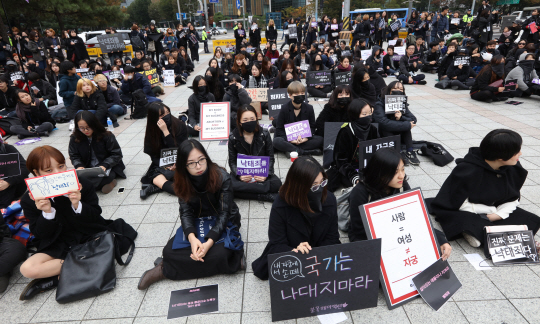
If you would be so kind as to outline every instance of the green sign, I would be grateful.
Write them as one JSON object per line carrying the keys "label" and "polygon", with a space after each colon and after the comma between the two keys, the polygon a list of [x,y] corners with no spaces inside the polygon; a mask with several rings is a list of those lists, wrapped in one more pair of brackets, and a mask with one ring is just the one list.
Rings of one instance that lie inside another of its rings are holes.
{"label": "green sign", "polygon": [[520,0],[501,0],[497,2],[497,4],[498,6],[505,5],[519,4]]}

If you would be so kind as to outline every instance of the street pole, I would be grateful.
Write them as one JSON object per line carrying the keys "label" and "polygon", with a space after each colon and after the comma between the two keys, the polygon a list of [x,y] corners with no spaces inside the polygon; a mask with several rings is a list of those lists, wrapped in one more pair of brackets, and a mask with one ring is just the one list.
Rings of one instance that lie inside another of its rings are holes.
{"label": "street pole", "polygon": [[405,19],[405,23],[406,25],[408,21],[410,16],[409,15],[413,14],[412,13],[413,0],[409,0],[408,3],[409,3],[408,10],[408,15],[409,16],[404,17]]}
{"label": "street pole", "polygon": [[473,0],[472,8],[471,11],[471,15],[475,16],[474,15],[474,11],[475,3],[477,1]]}
{"label": "street pole", "polygon": [[345,17],[349,17],[350,15],[350,0],[344,0],[343,16],[342,19]]}
{"label": "street pole", "polygon": [[272,12],[271,1],[272,0],[268,0],[269,4],[269,12]]}
{"label": "street pole", "polygon": [[208,13],[206,0],[202,0],[203,2],[203,9],[205,14],[205,18],[206,30],[209,31],[209,26]]}
{"label": "street pole", "polygon": [[318,0],[315,0],[315,18],[317,22],[318,19]]}
{"label": "street pole", "polygon": [[181,12],[179,0],[177,0],[177,4],[178,8],[179,16],[180,25],[183,25],[182,20],[182,12]]}
{"label": "street pole", "polygon": [[243,14],[242,19],[243,22],[242,25],[245,30],[250,30],[247,27],[247,26],[245,22],[245,0],[242,0],[242,10]]}

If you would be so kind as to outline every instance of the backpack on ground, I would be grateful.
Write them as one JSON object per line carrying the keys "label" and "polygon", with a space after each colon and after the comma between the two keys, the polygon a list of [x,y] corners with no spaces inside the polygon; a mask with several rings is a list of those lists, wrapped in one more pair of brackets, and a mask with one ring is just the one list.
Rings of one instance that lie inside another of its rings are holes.
{"label": "backpack on ground", "polygon": [[146,96],[143,90],[142,89],[138,89],[132,93],[132,109],[131,118],[134,119],[142,119],[147,117],[148,105],[148,101]]}
{"label": "backpack on ground", "polygon": [[2,134],[2,136],[9,135],[15,135],[15,133],[12,133],[10,129],[12,127],[10,126],[22,125],[22,123],[20,119],[15,117],[0,117],[0,134]]}
{"label": "backpack on ground", "polygon": [[[429,157],[433,159],[434,164],[441,167],[446,165],[454,160],[454,157],[440,144],[426,141],[422,141],[423,143],[420,151],[421,151],[420,155]],[[421,143],[416,141],[412,144],[419,144]]]}

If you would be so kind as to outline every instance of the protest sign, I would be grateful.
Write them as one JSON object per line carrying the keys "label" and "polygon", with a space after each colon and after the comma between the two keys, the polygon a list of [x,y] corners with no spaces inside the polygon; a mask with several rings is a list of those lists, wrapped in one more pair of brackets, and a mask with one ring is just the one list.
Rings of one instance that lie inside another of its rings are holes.
{"label": "protest sign", "polygon": [[437,241],[435,237],[429,215],[426,210],[425,203],[420,189],[415,189],[359,206],[365,230],[369,239],[375,239],[382,238],[382,244],[380,265],[381,269],[381,284],[383,288],[388,308],[392,309],[400,306],[418,296],[418,292],[412,281],[412,277],[420,273],[440,258]]}
{"label": "protest sign", "polygon": [[441,258],[428,267],[423,271],[412,279],[412,280],[420,295],[430,307],[437,311],[463,286],[455,274],[447,261],[443,261]]}
{"label": "protest sign", "polygon": [[60,91],[59,86],[59,81],[57,81],[56,84],[56,89],[57,99],[58,105],[62,105],[64,104],[63,99],[63,98],[64,97],[60,96],[59,91]]}
{"label": "protest sign", "polygon": [[64,195],[73,190],[79,190],[80,186],[75,170],[69,170],[71,171],[62,172],[25,179],[26,184],[33,199],[38,198],[50,198]]}
{"label": "protest sign", "polygon": [[394,52],[396,55],[400,55],[401,56],[405,55],[406,51],[406,46],[399,46],[394,48]]}
{"label": "protest sign", "polygon": [[367,60],[371,55],[372,51],[368,49],[369,50],[361,50],[361,59],[363,60]]}
{"label": "protest sign", "polygon": [[316,28],[317,26],[317,22],[311,22],[311,24],[310,24],[312,28]]}
{"label": "protest sign", "polygon": [[169,148],[165,149],[161,149],[160,156],[159,167],[168,167],[173,165],[176,163],[177,155],[177,148]]}
{"label": "protest sign", "polygon": [[416,54],[414,54],[409,57],[409,60],[408,62],[411,66],[414,63],[418,63],[419,60],[421,55],[418,53]]}
{"label": "protest sign", "polygon": [[139,73],[146,77],[149,82],[151,85],[159,83],[159,76],[158,76],[156,68],[154,68],[147,71],[141,71],[137,73]]}
{"label": "protest sign", "polygon": [[344,85],[351,85],[352,73],[351,71],[348,72],[338,72],[334,73],[335,81],[335,86]]}
{"label": "protest sign", "polygon": [[407,96],[401,95],[386,95],[384,100],[385,104],[385,113],[388,114],[393,114],[397,111],[404,110],[405,108],[405,104],[407,101]]}
{"label": "protest sign", "polygon": [[0,154],[0,179],[3,179],[15,176],[19,176],[21,173],[19,155],[18,153],[7,153],[5,154]]}
{"label": "protest sign", "polygon": [[512,79],[510,80],[506,80],[504,83],[504,91],[506,92],[510,91],[514,91],[516,90],[518,85],[517,83],[517,79]]}
{"label": "protest sign", "polygon": [[332,75],[331,71],[310,71],[306,73],[306,82],[307,86],[323,85],[330,85],[331,83],[331,77]]}
{"label": "protest sign", "polygon": [[325,122],[324,131],[323,157],[323,168],[329,168],[331,164],[334,160],[334,148],[337,136],[341,128],[345,123],[341,122]]}
{"label": "protest sign", "polygon": [[397,29],[401,28],[401,22],[398,20],[395,21],[390,24],[390,27],[393,32],[394,31],[399,30]]}
{"label": "protest sign", "polygon": [[245,30],[241,29],[237,29],[239,37],[240,36],[245,36]]}
{"label": "protest sign", "polygon": [[289,25],[288,28],[289,35],[289,39],[296,39],[297,37],[297,26],[295,25]]}
{"label": "protest sign", "polygon": [[253,101],[265,102],[268,101],[267,95],[268,89],[269,88],[245,88],[245,89],[252,100]]}
{"label": "protest sign", "polygon": [[162,74],[164,82],[164,86],[175,86],[175,79],[174,70],[163,70]]}
{"label": "protest sign", "polygon": [[224,53],[233,53],[235,52],[235,48],[233,47],[225,47],[224,49]]}
{"label": "protest sign", "polygon": [[289,102],[290,98],[288,96],[287,89],[283,89],[269,89],[267,93],[268,93],[268,105],[269,117],[277,118],[282,108],[282,106]]}
{"label": "protest sign", "polygon": [[538,78],[534,78],[532,81],[533,84],[537,84],[540,85],[540,79]]}
{"label": "protest sign", "polygon": [[460,24],[460,20],[462,19],[459,18],[452,18],[451,20],[451,24]]}
{"label": "protest sign", "polygon": [[252,156],[240,154],[237,154],[237,176],[251,176],[268,177],[269,168],[270,162],[270,157],[264,156]]}
{"label": "protest sign", "polygon": [[262,113],[261,102],[256,101],[252,101],[250,104],[255,110],[256,111],[257,119],[262,119]]}
{"label": "protest sign", "polygon": [[218,103],[201,103],[200,116],[200,141],[213,140],[227,140],[230,132],[230,102],[220,102]]}
{"label": "protest sign", "polygon": [[302,64],[301,62],[300,69],[302,72],[306,72],[308,70],[309,66],[309,64],[303,63]]}
{"label": "protest sign", "polygon": [[299,136],[302,138],[311,137],[312,135],[309,122],[308,120],[303,120],[301,121],[292,123],[284,125],[286,134],[287,136],[287,141],[291,141],[296,140]]}
{"label": "protest sign", "polygon": [[123,69],[119,70],[109,71],[108,73],[108,77],[111,81],[112,80],[116,79],[121,81],[123,78]]}
{"label": "protest sign", "polygon": [[371,240],[351,243],[326,246],[313,248],[308,254],[289,252],[268,255],[270,293],[271,301],[272,321],[278,321],[368,308],[377,306],[379,268],[381,253],[381,240]]}
{"label": "protest sign", "polygon": [[536,33],[538,30],[536,23],[536,22],[533,21],[533,22],[528,25],[531,35],[532,34]]}
{"label": "protest sign", "polygon": [[17,71],[9,74],[10,76],[11,81],[15,81],[19,80],[24,81],[24,73],[21,71]]}
{"label": "protest sign", "polygon": [[395,46],[397,42],[397,40],[389,40],[388,45],[392,45]]}
{"label": "protest sign", "polygon": [[172,319],[206,313],[219,311],[218,294],[218,284],[205,286],[172,291],[171,294],[169,303],[167,319]]}
{"label": "protest sign", "polygon": [[360,141],[358,150],[359,152],[359,170],[361,170],[365,167],[372,156],[375,152],[382,148],[388,148],[388,147],[396,149],[399,153],[401,144],[399,135],[397,135],[366,141]]}
{"label": "protest sign", "polygon": [[454,61],[454,66],[460,66],[458,65],[467,66],[470,64],[470,56],[455,56]]}
{"label": "protest sign", "polygon": [[108,53],[122,51],[122,52],[127,49],[124,43],[123,38],[121,34],[116,33],[114,34],[108,34],[98,35],[97,37],[102,53]]}
{"label": "protest sign", "polygon": [[[539,263],[538,254],[535,244],[534,235],[531,230],[521,230],[519,231],[503,231],[501,232],[487,233],[487,238],[488,248],[494,265],[522,264],[523,263]],[[496,228],[498,226],[492,226]]]}
{"label": "protest sign", "polygon": [[255,48],[250,46],[251,47],[247,47],[246,49],[247,53],[251,54],[253,55],[255,51]]}
{"label": "protest sign", "polygon": [[351,51],[349,50],[342,50],[341,52],[341,56],[345,57],[352,56],[351,53]]}
{"label": "protest sign", "polygon": [[84,68],[80,69],[76,69],[76,73],[82,78],[87,78],[85,79],[93,80],[95,76],[95,72],[91,71],[90,72],[88,68]]}

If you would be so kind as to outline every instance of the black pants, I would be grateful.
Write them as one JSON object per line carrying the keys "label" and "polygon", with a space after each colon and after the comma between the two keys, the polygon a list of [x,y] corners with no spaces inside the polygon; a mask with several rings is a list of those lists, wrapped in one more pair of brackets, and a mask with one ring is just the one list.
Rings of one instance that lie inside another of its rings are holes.
{"label": "black pants", "polygon": [[469,90],[472,85],[474,84],[475,80],[470,78],[462,82],[458,80],[453,80],[450,82],[450,86],[452,87],[457,86],[458,88],[458,90]]}
{"label": "black pants", "polygon": [[[401,74],[398,76],[398,80],[405,84],[409,84],[409,77],[410,75]],[[416,76],[412,76],[413,81],[421,81],[425,79],[425,75],[423,74],[417,74]]]}
{"label": "black pants", "polygon": [[10,131],[15,134],[20,135],[31,137],[35,137],[39,136],[38,133],[45,132],[45,131],[49,132],[53,130],[54,128],[53,124],[49,122],[45,122],[35,128],[36,132],[31,132],[26,129],[21,125],[15,125],[10,127]]}
{"label": "black pants", "polygon": [[527,90],[528,91],[522,91],[521,89],[517,89],[513,91],[509,91],[508,93],[508,97],[530,97],[532,94],[532,90],[530,86]]}
{"label": "black pants", "polygon": [[208,41],[206,40],[203,42],[204,46],[204,52],[206,53],[210,53],[208,47]]}
{"label": "black pants", "polygon": [[6,189],[2,191],[0,191],[0,208],[5,208],[9,206],[14,201],[19,199],[24,193],[27,189],[27,188],[24,181],[22,183],[11,185]]}
{"label": "black pants", "polygon": [[327,98],[327,94],[331,92],[332,90],[330,85],[327,85],[322,88],[317,88],[310,86],[307,87],[308,92],[311,97]]}
{"label": "black pants", "polygon": [[[413,142],[411,130],[410,129],[404,132],[394,132],[384,131],[380,134],[384,137],[392,136],[396,135],[400,135],[400,137],[401,145],[405,145],[407,149],[409,149],[413,147]],[[405,122],[409,123],[409,120]]]}
{"label": "black pants", "polygon": [[282,184],[280,178],[275,175],[269,175],[267,179],[262,183],[254,182],[256,183],[246,183],[239,180],[237,178],[235,175],[231,175],[232,182],[234,194],[234,198],[247,199],[251,199],[256,200],[260,194],[274,193],[278,192]]}
{"label": "black pants", "polygon": [[489,99],[493,99],[497,96],[496,95],[494,92],[487,90],[481,90],[483,91],[478,91],[474,93],[470,94],[470,95],[473,100],[482,101],[488,101]]}
{"label": "black pants", "polygon": [[328,182],[327,187],[329,191],[333,192],[337,190],[341,187],[347,188],[352,187],[352,184],[350,179],[339,171],[336,165],[332,165],[330,169],[327,170],[327,172]]}
{"label": "black pants", "polygon": [[111,183],[117,176],[115,172],[111,170],[109,174],[109,176],[101,178],[102,179],[100,184],[96,187],[96,190],[101,190],[103,187],[104,186]]}
{"label": "black pants", "polygon": [[307,142],[297,145],[292,144],[286,140],[286,138],[279,137],[275,137],[273,141],[273,145],[276,150],[284,152],[291,152],[296,151],[300,155],[304,154],[304,151],[307,150],[322,149],[324,138],[321,136],[313,135]]}
{"label": "black pants", "polygon": [[198,51],[199,47],[197,46],[190,46],[191,57],[192,61],[195,61],[200,62]]}
{"label": "black pants", "polygon": [[27,259],[27,252],[25,247],[22,243],[15,239],[5,237],[0,243],[0,276],[4,276],[8,274],[20,263]]}
{"label": "black pants", "polygon": [[197,131],[189,125],[187,126],[188,134],[189,136],[194,137],[199,137],[199,131]]}

